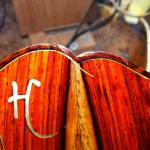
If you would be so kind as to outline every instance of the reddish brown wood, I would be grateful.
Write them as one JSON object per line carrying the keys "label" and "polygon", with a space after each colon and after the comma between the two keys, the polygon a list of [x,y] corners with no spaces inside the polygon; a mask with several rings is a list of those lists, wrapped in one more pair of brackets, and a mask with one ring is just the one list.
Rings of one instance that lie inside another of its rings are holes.
{"label": "reddish brown wood", "polygon": [[118,150],[122,149],[127,150],[146,150],[150,149],[150,104],[150,80],[144,78],[139,74],[137,74],[130,70],[125,66],[123,66],[114,61],[103,59],[105,60],[98,59],[94,60],[91,60],[83,63],[82,67],[94,76],[94,78],[83,74],[89,96],[89,101],[94,118],[96,127],[98,132],[98,137],[100,137],[102,145],[102,149],[106,150],[115,149],[113,150],[119,149]]}
{"label": "reddish brown wood", "polygon": [[55,44],[42,44],[40,45],[35,45],[27,47],[20,49],[14,53],[4,59],[0,62],[0,69],[1,69],[5,66],[9,64],[10,62],[23,55],[31,52],[37,51],[41,50],[39,51],[51,51],[53,50],[64,53],[72,58],[73,60],[78,61],[78,58],[73,55],[73,53],[68,49],[61,45]]}
{"label": "reddish brown wood", "polygon": [[[0,73],[0,85],[1,89],[0,100],[1,111],[0,118],[0,133],[3,138],[4,144],[6,150],[19,150],[28,149],[26,150],[34,149],[39,150],[44,149],[60,149],[64,147],[63,142],[63,137],[65,118],[64,116],[65,114],[64,108],[66,107],[66,91],[68,79],[69,64],[69,60],[62,55],[55,52],[43,51],[36,51],[18,58],[9,65],[3,68]],[[30,116],[32,125],[36,131],[43,134],[58,133],[54,138],[50,139],[41,139],[34,136],[29,130],[26,124],[25,117],[24,112],[25,114],[25,104],[24,100],[18,100],[19,118],[17,119],[14,118],[14,114],[13,103],[8,103],[8,99],[12,94],[12,81],[17,81],[18,85],[18,94],[25,94],[28,82],[33,78],[39,80],[41,83],[41,87],[35,87],[33,84],[30,99]]]}
{"label": "reddish brown wood", "polygon": [[[88,101],[92,115],[92,119],[94,122],[94,128],[99,147],[105,150],[115,149],[136,150],[150,150],[150,77],[150,73],[149,73],[127,61],[113,55],[100,52],[85,54],[76,57],[66,48],[60,45],[54,44],[50,45],[35,45],[18,51],[0,62],[0,135],[2,136],[6,150],[42,150],[49,150],[64,149],[67,142],[65,140],[65,134],[67,99],[71,99],[71,95],[77,95],[73,93],[68,96],[69,87],[73,86],[68,86],[69,80],[78,82],[78,95],[80,95],[80,91],[84,91],[85,95],[87,94]],[[34,136],[28,128],[25,119],[25,104],[24,100],[18,100],[19,116],[18,120],[14,118],[14,110],[13,103],[8,103],[8,99],[12,94],[12,81],[16,81],[18,85],[19,94],[25,94],[28,82],[33,78],[38,80],[42,83],[41,87],[32,86],[30,101],[30,116],[32,125],[37,132],[45,134],[58,132],[58,135],[50,139],[41,139]],[[70,60],[65,56],[69,57],[80,64],[82,68],[93,75],[94,75],[94,78],[82,72],[82,75],[86,89],[80,89],[82,82],[77,79],[71,79],[75,76],[69,76],[70,72]],[[82,131],[82,135],[84,136],[84,131]],[[73,108],[76,109],[76,108],[73,104]],[[74,113],[72,111],[72,118]],[[71,135],[77,137],[77,135]],[[75,141],[78,143],[81,141]],[[81,94],[80,101],[82,96]]]}
{"label": "reddish brown wood", "polygon": [[[20,29],[21,35],[28,35],[28,34],[40,32],[45,30],[52,29],[60,28],[77,24],[79,23],[82,17],[88,8],[91,2],[91,0],[82,0],[82,4],[80,5],[77,4],[81,1],[67,0],[54,0],[56,1],[50,0],[18,0],[13,0],[14,7],[16,14],[16,18],[17,18]],[[76,9],[73,8],[75,7]]]}
{"label": "reddish brown wood", "polygon": [[110,60],[117,62],[127,67],[128,68],[132,69],[133,71],[139,73],[139,74],[144,76],[148,78],[150,78],[150,73],[146,71],[140,67],[135,65],[129,61],[120,57],[114,55],[110,53],[107,53],[102,51],[98,51],[96,52],[84,53],[78,56],[80,64],[82,62],[88,61],[94,59],[98,59],[98,58]]}

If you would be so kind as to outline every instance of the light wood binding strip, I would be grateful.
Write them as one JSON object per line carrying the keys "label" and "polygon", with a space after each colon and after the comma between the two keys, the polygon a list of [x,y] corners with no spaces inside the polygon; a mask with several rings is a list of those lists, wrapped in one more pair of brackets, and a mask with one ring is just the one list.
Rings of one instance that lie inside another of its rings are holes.
{"label": "light wood binding strip", "polygon": [[68,150],[96,150],[98,149],[97,142],[95,134],[94,127],[90,110],[88,103],[87,95],[86,92],[80,69],[72,63],[71,62],[70,71],[70,76],[69,91],[67,109],[67,113],[66,136],[66,145],[65,149]]}

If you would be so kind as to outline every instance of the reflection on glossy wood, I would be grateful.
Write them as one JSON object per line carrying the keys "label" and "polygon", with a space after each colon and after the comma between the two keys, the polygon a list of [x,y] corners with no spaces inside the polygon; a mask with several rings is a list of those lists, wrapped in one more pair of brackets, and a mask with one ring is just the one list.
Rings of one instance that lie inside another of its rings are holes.
{"label": "reflection on glossy wood", "polygon": [[136,74],[132,71],[128,69],[128,68],[117,63],[109,60],[102,60],[93,60],[83,63],[83,68],[95,76],[95,78],[92,78],[83,74],[84,76],[89,96],[89,100],[98,131],[98,133],[101,138],[102,144],[102,148],[105,150],[115,149],[121,150],[119,149],[134,150],[142,150],[140,149],[146,150],[150,149],[150,105],[150,80],[146,79]]}
{"label": "reflection on glossy wood", "polygon": [[[68,49],[56,44],[50,45],[37,45],[25,48],[0,62],[0,136],[2,137],[6,150],[37,150],[84,149],[125,150],[150,150],[150,77],[150,73],[149,73],[125,60],[109,54],[99,52],[95,53],[86,54],[75,57]],[[13,103],[8,103],[8,98],[13,96],[12,81],[16,81],[19,95],[25,94],[30,79],[35,79],[41,82],[41,86],[39,87],[33,86],[30,94],[30,108],[29,106],[31,124],[36,131],[42,134],[52,134],[58,132],[58,133],[55,137],[48,139],[44,139],[38,138],[31,133],[27,126],[25,118],[25,103],[22,99],[18,101],[18,119],[14,119],[14,107]],[[82,68],[94,76],[94,78],[82,72],[70,62],[69,58],[80,64]],[[61,54],[62,52],[65,56]]]}
{"label": "reflection on glossy wood", "polygon": [[[68,69],[68,59],[61,55],[55,52],[50,52],[47,51],[43,52],[35,52],[24,56],[16,60],[6,67],[0,72],[0,85],[1,89],[0,100],[1,98],[0,105],[1,112],[0,115],[0,134],[2,135],[5,147],[6,150],[10,150],[27,149],[27,150],[34,149],[38,150],[44,147],[44,149],[61,149],[63,145],[62,145],[64,121],[64,109],[66,102],[66,92]],[[18,119],[14,118],[14,108],[12,103],[8,103],[8,99],[12,94],[12,81],[16,81],[18,84],[18,93],[23,95],[26,91],[28,81],[33,78],[38,79],[41,83],[41,88],[33,86],[31,91],[30,102],[30,118],[32,125],[36,131],[42,134],[49,134],[58,132],[58,135],[51,139],[45,139],[43,140],[34,136],[27,127],[25,120],[25,101],[18,101]]]}

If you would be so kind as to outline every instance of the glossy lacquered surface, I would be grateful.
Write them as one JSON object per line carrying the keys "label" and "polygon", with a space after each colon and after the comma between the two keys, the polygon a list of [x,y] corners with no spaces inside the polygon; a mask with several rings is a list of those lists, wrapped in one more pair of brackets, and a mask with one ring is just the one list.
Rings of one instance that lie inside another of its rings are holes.
{"label": "glossy lacquered surface", "polygon": [[[84,54],[76,57],[66,48],[60,45],[54,44],[49,45],[37,45],[22,49],[3,60],[0,64],[1,69],[0,72],[0,134],[6,150],[55,150],[68,149],[89,150],[93,149],[114,150],[150,150],[150,73],[149,73],[127,61],[113,55],[100,52]],[[13,95],[13,91],[12,82],[15,81],[18,85],[18,94],[21,95],[26,93],[28,84],[31,79],[35,79],[41,82],[40,88],[33,85],[30,95],[29,115],[32,126],[35,130],[37,132],[41,134],[51,134],[58,133],[54,137],[46,139],[40,138],[34,135],[28,127],[25,115],[26,108],[24,99],[18,100],[18,120],[14,116],[14,103],[8,103],[8,99]],[[79,66],[92,75],[93,77],[80,70]]]}
{"label": "glossy lacquered surface", "polygon": [[[17,59],[6,67],[0,72],[0,133],[4,141],[5,149],[7,150],[28,149],[26,150],[35,149],[35,150],[42,149],[60,149],[64,146],[62,145],[64,134],[63,136],[65,120],[64,114],[65,116],[66,94],[67,82],[69,78],[69,60],[63,56],[55,52],[50,52],[46,51],[44,52],[36,52],[29,54],[23,56]],[[18,94],[25,94],[26,92],[27,86],[30,79],[35,79],[41,81],[41,87],[37,87],[33,85],[30,96],[30,118],[33,128],[37,131],[42,134],[50,134],[58,132],[58,135],[53,138],[44,140],[34,136],[30,131],[27,126],[25,119],[25,100],[18,100],[19,119],[14,119],[14,110],[13,103],[8,103],[8,99],[12,94],[12,82],[16,81],[18,85]]]}
{"label": "glossy lacquered surface", "polygon": [[138,149],[149,149],[150,147],[150,103],[150,80],[144,78],[136,74],[132,71],[128,69],[128,68],[117,63],[109,60],[94,60],[83,63],[82,67],[94,76],[94,78],[92,78],[84,74],[83,74],[85,81],[87,91],[89,98],[89,102],[94,118],[97,129],[97,133],[100,138],[102,145],[103,149],[115,149],[113,150],[120,149],[118,150],[125,149],[131,149],[129,150]]}

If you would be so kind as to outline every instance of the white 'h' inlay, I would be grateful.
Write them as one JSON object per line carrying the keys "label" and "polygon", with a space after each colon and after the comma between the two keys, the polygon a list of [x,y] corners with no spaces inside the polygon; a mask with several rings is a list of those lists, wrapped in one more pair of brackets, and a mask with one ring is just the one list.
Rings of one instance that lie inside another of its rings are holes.
{"label": "white 'h' inlay", "polygon": [[26,95],[18,95],[18,87],[16,82],[14,81],[12,82],[13,90],[13,96],[11,96],[8,100],[9,103],[14,102],[14,116],[17,120],[18,116],[18,106],[17,101],[23,99],[25,99],[26,104],[29,104],[30,93],[31,91],[32,84],[34,84],[39,87],[41,85],[40,81],[33,79],[32,78],[29,82],[26,93]]}
{"label": "white 'h' inlay", "polygon": [[29,104],[30,94],[32,86],[32,84],[36,85],[37,87],[41,86],[41,85],[40,81],[39,81],[35,79],[31,79],[29,82],[29,83],[27,87],[26,94],[24,95],[18,95],[18,86],[16,82],[14,81],[12,82],[13,90],[13,96],[11,96],[8,100],[9,104],[10,103],[14,102],[14,116],[17,120],[18,116],[18,105],[17,101],[23,99],[25,99],[25,116],[27,124],[31,132],[36,136],[40,138],[51,138],[53,137],[58,133],[46,135],[43,135],[34,130],[31,124],[29,114]]}

